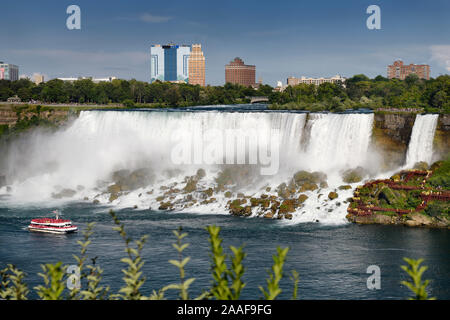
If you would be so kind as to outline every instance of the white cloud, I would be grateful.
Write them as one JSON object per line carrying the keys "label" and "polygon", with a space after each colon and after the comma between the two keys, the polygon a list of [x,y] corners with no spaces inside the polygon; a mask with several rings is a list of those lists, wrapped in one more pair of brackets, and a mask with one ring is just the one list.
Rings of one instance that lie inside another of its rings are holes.
{"label": "white cloud", "polygon": [[139,16],[139,20],[149,23],[160,23],[167,22],[172,19],[172,17],[166,16],[161,16],[153,15],[149,13],[144,13]]}
{"label": "white cloud", "polygon": [[432,55],[431,59],[437,62],[441,65],[448,71],[450,71],[450,45],[434,45],[430,47]]}

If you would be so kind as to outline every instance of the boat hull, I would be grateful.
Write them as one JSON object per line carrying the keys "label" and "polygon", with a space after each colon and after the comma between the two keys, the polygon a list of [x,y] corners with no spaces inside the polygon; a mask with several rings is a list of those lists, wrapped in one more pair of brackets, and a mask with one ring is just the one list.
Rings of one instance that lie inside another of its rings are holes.
{"label": "boat hull", "polygon": [[78,229],[76,228],[72,228],[68,229],[60,230],[49,228],[40,228],[30,227],[29,225],[28,229],[29,231],[34,232],[46,233],[59,234],[64,234],[73,233],[77,232]]}

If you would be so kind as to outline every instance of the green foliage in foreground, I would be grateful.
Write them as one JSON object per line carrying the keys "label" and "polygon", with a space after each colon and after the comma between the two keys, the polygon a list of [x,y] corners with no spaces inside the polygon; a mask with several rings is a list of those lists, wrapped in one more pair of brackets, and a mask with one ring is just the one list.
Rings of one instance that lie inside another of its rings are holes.
{"label": "green foliage in foreground", "polygon": [[[178,268],[181,282],[174,284],[170,284],[160,289],[154,290],[148,297],[142,294],[141,289],[146,280],[142,272],[144,262],[141,255],[147,236],[142,237],[135,241],[126,233],[124,225],[119,220],[114,212],[110,211],[115,224],[114,228],[124,240],[126,257],[120,260],[127,266],[122,271],[124,275],[124,284],[117,294],[109,294],[110,288],[101,286],[103,269],[95,265],[97,257],[91,259],[93,264],[88,264],[87,251],[93,231],[94,223],[89,223],[83,234],[83,241],[77,241],[81,248],[79,256],[74,255],[79,271],[78,280],[80,285],[76,286],[77,280],[72,273],[67,274],[68,267],[60,263],[42,265],[43,273],[39,273],[45,283],[34,288],[39,297],[44,300],[93,300],[112,299],[135,300],[158,300],[165,299],[165,292],[169,290],[175,290],[179,292],[179,298],[183,300],[190,300],[189,289],[195,278],[186,278],[185,266],[190,261],[190,257],[184,257],[183,252],[190,245],[182,241],[188,234],[182,232],[181,228],[173,232],[177,240],[173,245],[178,255],[178,260],[169,260],[169,263]],[[216,226],[208,226],[210,249],[212,282],[211,287],[203,290],[202,294],[194,299],[238,300],[246,285],[242,279],[245,272],[243,261],[246,256],[242,246],[238,248],[230,246],[231,255],[225,254],[220,236],[220,228]],[[29,289],[24,281],[25,274],[13,265],[8,264],[6,268],[0,270],[0,299],[9,300],[26,300],[29,293]],[[272,300],[277,298],[281,293],[280,283],[284,276],[283,269],[289,249],[277,247],[277,252],[273,257],[274,263],[268,272],[269,276],[266,280],[266,288],[259,286],[263,299]],[[412,299],[427,299],[426,288],[430,280],[421,281],[421,278],[427,267],[419,267],[423,259],[415,260],[404,258],[410,267],[402,266],[403,270],[411,276],[412,282],[403,281],[401,282],[416,294]],[[297,271],[292,270],[290,278],[293,283],[292,299],[297,299],[298,291],[299,275]],[[68,283],[73,284],[67,295],[63,294]],[[81,291],[81,282],[87,282],[85,289]],[[226,261],[232,262],[229,266]]]}
{"label": "green foliage in foreground", "polygon": [[420,259],[416,260],[407,258],[404,258],[408,265],[409,266],[401,266],[402,270],[403,270],[412,278],[412,282],[407,281],[403,281],[400,283],[407,287],[414,293],[414,297],[408,298],[411,300],[433,300],[436,298],[428,298],[428,293],[427,295],[426,288],[430,281],[428,280],[422,281],[422,275],[428,268],[427,266],[423,266],[419,267],[424,260],[425,259]]}

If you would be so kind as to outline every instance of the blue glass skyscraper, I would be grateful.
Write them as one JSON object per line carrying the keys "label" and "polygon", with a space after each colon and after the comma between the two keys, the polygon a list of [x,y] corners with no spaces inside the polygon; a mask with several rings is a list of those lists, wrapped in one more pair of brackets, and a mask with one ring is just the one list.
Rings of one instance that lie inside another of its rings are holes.
{"label": "blue glass skyscraper", "polygon": [[150,66],[151,82],[156,80],[165,81],[183,81],[188,83],[189,79],[189,66],[188,61],[191,51],[191,47],[187,45],[174,45],[176,44],[160,45],[156,44],[151,46],[150,52],[151,54],[151,61]]}

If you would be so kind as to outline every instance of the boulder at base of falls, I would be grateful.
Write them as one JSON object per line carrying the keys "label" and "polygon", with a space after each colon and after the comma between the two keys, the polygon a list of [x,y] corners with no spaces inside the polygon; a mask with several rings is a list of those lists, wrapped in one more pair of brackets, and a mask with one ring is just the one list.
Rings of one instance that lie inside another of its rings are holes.
{"label": "boulder at base of falls", "polygon": [[57,199],[65,198],[69,198],[73,197],[76,193],[76,191],[71,189],[64,189],[57,193],[52,193],[52,198]]}
{"label": "boulder at base of falls", "polygon": [[416,162],[413,167],[413,169],[417,170],[421,170],[424,171],[428,170],[429,166],[427,162],[422,161],[420,162]]}
{"label": "boulder at base of falls", "polygon": [[201,168],[197,170],[196,175],[199,180],[206,176],[206,173],[204,169]]}
{"label": "boulder at base of falls", "polygon": [[349,183],[356,183],[361,181],[366,173],[365,169],[361,167],[358,167],[354,169],[349,169],[342,172],[342,178],[344,182]]}
{"label": "boulder at base of falls", "polygon": [[328,194],[328,198],[331,200],[335,200],[334,199],[338,198],[338,194],[335,192],[331,192]]}
{"label": "boulder at base of falls", "polygon": [[313,183],[305,182],[301,187],[299,190],[299,192],[312,191],[317,190],[315,189],[319,189],[318,188],[317,184]]}
{"label": "boulder at base of falls", "polygon": [[326,183],[327,175],[321,172],[313,172],[311,173],[307,171],[303,170],[296,172],[293,177],[293,182],[299,187],[306,183],[313,184],[322,184]]}
{"label": "boulder at base of falls", "polygon": [[160,202],[160,205],[158,209],[161,210],[165,210],[172,209],[173,207],[172,203],[169,201],[165,202]]}
{"label": "boulder at base of falls", "polygon": [[120,187],[121,191],[125,191],[134,190],[143,187],[147,186],[154,181],[154,175],[151,169],[145,168],[141,168],[131,172],[127,169],[115,171],[112,175],[112,180]]}
{"label": "boulder at base of falls", "polygon": [[308,199],[308,196],[304,194],[301,194],[298,198],[298,203],[300,204],[304,202]]}

